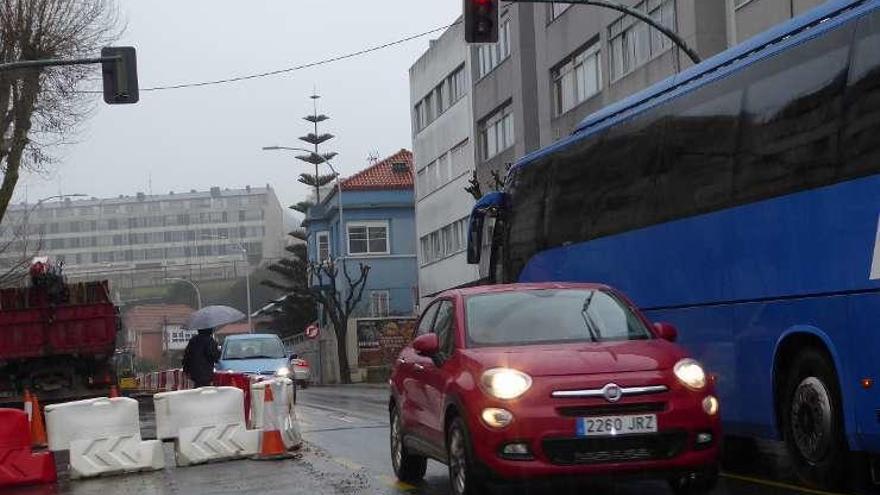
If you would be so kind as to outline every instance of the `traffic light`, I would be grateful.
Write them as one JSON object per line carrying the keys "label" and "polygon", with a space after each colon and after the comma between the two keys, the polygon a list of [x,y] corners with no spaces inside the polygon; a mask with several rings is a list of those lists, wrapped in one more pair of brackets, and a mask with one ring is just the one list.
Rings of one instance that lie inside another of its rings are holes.
{"label": "traffic light", "polygon": [[137,73],[136,52],[135,47],[104,47],[101,52],[101,58],[116,57],[116,59],[102,62],[104,101],[108,104],[133,104],[139,100],[139,94]]}
{"label": "traffic light", "polygon": [[469,43],[497,43],[499,36],[498,22],[499,20],[499,0],[464,0],[465,40]]}

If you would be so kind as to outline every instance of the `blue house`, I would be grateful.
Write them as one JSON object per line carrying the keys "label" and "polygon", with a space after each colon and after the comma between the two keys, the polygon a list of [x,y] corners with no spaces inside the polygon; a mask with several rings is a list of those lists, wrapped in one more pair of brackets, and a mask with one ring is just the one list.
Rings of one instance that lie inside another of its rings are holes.
{"label": "blue house", "polygon": [[[321,202],[310,209],[304,223],[308,233],[308,256],[312,262],[330,259],[338,262],[343,259],[353,277],[358,277],[358,263],[370,265],[370,271],[361,302],[352,314],[352,318],[413,316],[418,295],[413,171],[413,156],[410,151],[403,149],[393,155],[341,181],[338,188],[334,187]],[[348,287],[340,267],[336,288],[343,291]]]}

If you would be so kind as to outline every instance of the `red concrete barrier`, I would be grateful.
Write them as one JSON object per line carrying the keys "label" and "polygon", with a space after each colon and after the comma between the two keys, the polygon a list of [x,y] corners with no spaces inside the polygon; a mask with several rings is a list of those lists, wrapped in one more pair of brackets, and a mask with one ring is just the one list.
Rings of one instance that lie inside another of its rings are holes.
{"label": "red concrete barrier", "polygon": [[0,488],[27,484],[52,483],[56,481],[57,477],[54,455],[50,452],[33,453],[31,447],[30,426],[25,412],[17,409],[0,409]]}

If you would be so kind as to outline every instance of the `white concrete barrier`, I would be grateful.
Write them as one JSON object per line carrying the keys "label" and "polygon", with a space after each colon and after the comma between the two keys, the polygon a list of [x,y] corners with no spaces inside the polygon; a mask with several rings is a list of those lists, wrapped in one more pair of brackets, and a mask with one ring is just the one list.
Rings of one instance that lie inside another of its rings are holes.
{"label": "white concrete barrier", "polygon": [[287,450],[298,448],[302,443],[302,437],[296,416],[294,400],[294,385],[291,379],[285,378],[274,378],[274,379],[251,383],[251,423],[255,429],[259,430],[263,428],[264,416],[263,412],[265,387],[271,386],[274,400],[273,402],[276,414],[281,424],[281,435]]}
{"label": "white concrete barrier", "polygon": [[240,389],[232,387],[204,387],[197,389],[159,393],[154,395],[154,403],[158,438],[166,440],[174,439],[177,465],[181,466],[253,456],[258,450],[259,430],[247,430],[244,415],[244,395]]}
{"label": "white concrete barrier", "polygon": [[101,475],[163,469],[165,465],[161,441],[142,441],[140,431],[138,404],[136,400],[129,398],[98,398],[46,406],[45,411],[49,449],[53,451],[70,450],[70,474],[73,479]]}

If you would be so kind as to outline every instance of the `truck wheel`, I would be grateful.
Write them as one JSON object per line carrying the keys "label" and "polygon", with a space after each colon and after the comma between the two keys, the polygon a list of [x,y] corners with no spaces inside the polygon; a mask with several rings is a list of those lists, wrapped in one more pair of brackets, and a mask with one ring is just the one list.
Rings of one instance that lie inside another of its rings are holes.
{"label": "truck wheel", "polygon": [[427,458],[411,454],[408,452],[404,443],[402,425],[400,417],[396,407],[391,409],[390,418],[391,427],[390,436],[392,466],[395,474],[400,481],[409,482],[417,482],[424,478],[427,466]]}
{"label": "truck wheel", "polygon": [[838,380],[833,365],[826,354],[816,349],[806,349],[793,359],[784,387],[781,391],[781,418],[786,446],[794,462],[798,476],[809,485],[833,488],[841,484],[845,472],[848,451],[844,435],[842,410]]}

